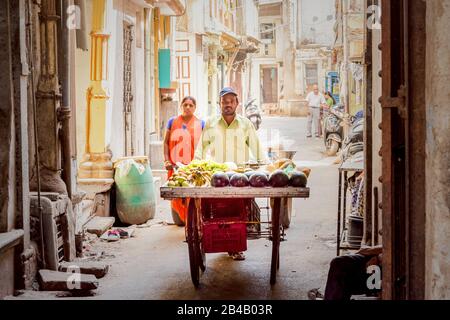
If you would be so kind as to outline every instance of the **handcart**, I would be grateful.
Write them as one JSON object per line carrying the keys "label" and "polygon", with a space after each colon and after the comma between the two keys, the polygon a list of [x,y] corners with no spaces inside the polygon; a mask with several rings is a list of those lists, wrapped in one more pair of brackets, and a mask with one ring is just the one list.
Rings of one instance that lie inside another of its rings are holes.
{"label": "handcart", "polygon": [[[191,276],[194,286],[198,288],[200,281],[200,274],[206,270],[205,254],[210,253],[246,251],[248,239],[253,237],[260,238],[266,238],[272,241],[272,255],[271,262],[270,283],[274,286],[280,263],[279,255],[281,241],[284,235],[284,231],[281,221],[282,209],[282,200],[297,198],[309,198],[310,188],[295,188],[291,187],[281,188],[260,188],[246,187],[242,188],[230,187],[221,188],[205,187],[170,187],[164,186],[160,188],[161,197],[167,200],[180,199],[188,199],[189,207],[185,229],[189,252],[189,257]],[[256,219],[247,213],[259,210],[254,199],[262,198],[274,199],[267,229],[261,228],[262,221],[250,221]],[[247,225],[259,226],[254,231],[248,232]]]}

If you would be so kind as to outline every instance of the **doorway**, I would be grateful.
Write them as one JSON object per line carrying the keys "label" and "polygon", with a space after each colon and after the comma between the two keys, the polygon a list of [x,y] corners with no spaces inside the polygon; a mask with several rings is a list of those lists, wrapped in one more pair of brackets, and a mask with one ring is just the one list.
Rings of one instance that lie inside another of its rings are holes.
{"label": "doorway", "polygon": [[261,66],[261,99],[264,110],[267,106],[270,109],[274,108],[272,106],[278,104],[278,68],[275,66]]}

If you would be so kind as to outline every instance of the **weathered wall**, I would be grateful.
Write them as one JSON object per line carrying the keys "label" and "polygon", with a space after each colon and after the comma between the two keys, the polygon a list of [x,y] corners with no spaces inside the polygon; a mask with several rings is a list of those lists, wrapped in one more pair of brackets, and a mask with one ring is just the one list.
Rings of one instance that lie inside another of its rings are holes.
{"label": "weathered wall", "polygon": [[449,105],[450,97],[450,36],[448,31],[450,27],[450,1],[443,1],[427,0],[427,15],[426,26],[427,37],[426,88],[427,126],[426,149],[427,156],[426,161],[426,183],[427,187],[426,196],[426,299],[450,299],[450,203],[449,191],[450,187],[450,176],[449,172],[450,156],[450,109]]}
{"label": "weathered wall", "polygon": [[[372,108],[372,191],[372,207],[374,207],[375,196],[374,193],[375,188],[377,188],[379,204],[381,203],[382,189],[382,185],[379,179],[382,175],[382,159],[379,154],[382,143],[382,133],[378,125],[382,122],[382,109],[379,100],[382,94],[382,80],[378,73],[381,71],[381,50],[379,50],[379,45],[381,42],[381,30],[374,29],[372,32]],[[381,229],[382,221],[381,219],[382,215],[381,210],[373,210],[372,213],[374,217],[378,217],[377,226],[378,224],[378,229]],[[381,238],[380,234],[377,239],[381,242]]]}
{"label": "weathered wall", "polygon": [[14,116],[13,99],[13,88],[11,62],[11,53],[10,46],[11,42],[10,33],[10,21],[8,1],[3,1],[0,5],[0,47],[3,48],[0,52],[0,79],[0,106],[0,175],[2,178],[0,185],[0,232],[9,232],[13,226],[11,221],[14,214],[14,176],[14,165],[15,161],[13,120]]}
{"label": "weathered wall", "polygon": [[335,20],[335,0],[323,0],[319,1],[315,0],[302,0],[298,2],[301,4],[300,10],[301,12],[301,42],[305,44],[310,43],[314,43],[329,46],[333,45],[335,35],[333,31]]}
{"label": "weathered wall", "polygon": [[14,265],[14,248],[10,248],[4,252],[0,252],[0,299],[8,295],[11,295],[14,291],[14,270],[15,272]]}

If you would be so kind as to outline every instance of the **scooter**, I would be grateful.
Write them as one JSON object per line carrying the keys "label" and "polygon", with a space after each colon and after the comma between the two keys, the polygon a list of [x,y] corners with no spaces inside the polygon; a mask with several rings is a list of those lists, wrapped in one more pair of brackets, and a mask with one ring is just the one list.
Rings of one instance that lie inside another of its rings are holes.
{"label": "scooter", "polygon": [[350,158],[357,156],[361,156],[364,149],[364,120],[362,112],[358,112],[355,117],[351,117],[351,124],[348,135],[345,139],[343,143],[342,150],[342,154],[343,162]]}
{"label": "scooter", "polygon": [[330,108],[329,113],[325,118],[323,128],[324,138],[324,142],[326,147],[326,151],[327,155],[331,157],[336,155],[339,149],[341,148],[343,140],[343,128],[342,124],[345,118],[344,109],[344,105],[340,105]]}
{"label": "scooter", "polygon": [[260,129],[261,122],[262,124],[261,112],[260,108],[255,104],[256,99],[250,99],[244,106],[245,115],[253,124],[256,130]]}

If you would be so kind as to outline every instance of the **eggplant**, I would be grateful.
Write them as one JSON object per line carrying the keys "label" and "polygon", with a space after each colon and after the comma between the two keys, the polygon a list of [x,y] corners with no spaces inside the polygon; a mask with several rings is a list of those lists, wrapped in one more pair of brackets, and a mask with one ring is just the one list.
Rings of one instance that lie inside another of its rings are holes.
{"label": "eggplant", "polygon": [[289,184],[290,186],[300,188],[305,188],[307,185],[307,176],[302,172],[293,172],[290,177]]}
{"label": "eggplant", "polygon": [[235,173],[230,180],[230,185],[234,187],[245,187],[249,186],[249,181],[246,175],[245,174]]}
{"label": "eggplant", "polygon": [[269,186],[269,180],[266,174],[261,172],[254,172],[250,178],[249,181],[251,186],[257,188],[263,188]]}
{"label": "eggplant", "polygon": [[220,188],[229,186],[230,182],[228,177],[227,174],[226,174],[222,172],[218,172],[214,174],[211,179],[211,184],[213,187]]}
{"label": "eggplant", "polygon": [[280,170],[276,170],[270,175],[269,182],[272,187],[276,188],[280,188],[287,187],[289,184],[289,177],[284,171]]}

